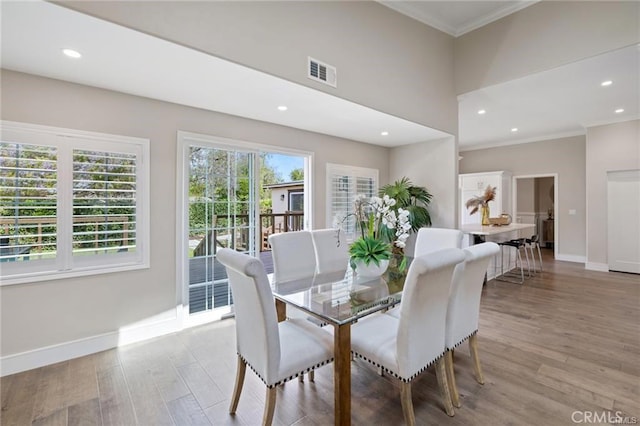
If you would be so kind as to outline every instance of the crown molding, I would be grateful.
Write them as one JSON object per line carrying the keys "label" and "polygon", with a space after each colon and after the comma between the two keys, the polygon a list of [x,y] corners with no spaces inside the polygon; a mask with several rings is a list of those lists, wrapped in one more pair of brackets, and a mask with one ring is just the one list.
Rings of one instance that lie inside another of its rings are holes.
{"label": "crown molding", "polygon": [[499,9],[487,14],[478,17],[459,26],[452,25],[441,19],[435,17],[416,6],[421,2],[400,1],[394,0],[378,0],[378,2],[387,7],[427,25],[446,33],[454,37],[458,37],[511,14],[519,11],[540,1],[541,0],[520,0],[516,2],[505,2],[505,5]]}
{"label": "crown molding", "polygon": [[533,137],[515,140],[509,140],[497,142],[482,143],[466,146],[462,146],[458,149],[460,153],[477,150],[507,146],[538,142],[549,140],[558,139],[576,136],[582,136],[586,135],[585,129],[580,131],[565,132],[549,134],[542,136]]}
{"label": "crown molding", "polygon": [[509,15],[515,13],[540,1],[541,0],[522,0],[515,3],[509,3],[492,13],[479,17],[457,28],[457,32],[453,36],[458,37]]}

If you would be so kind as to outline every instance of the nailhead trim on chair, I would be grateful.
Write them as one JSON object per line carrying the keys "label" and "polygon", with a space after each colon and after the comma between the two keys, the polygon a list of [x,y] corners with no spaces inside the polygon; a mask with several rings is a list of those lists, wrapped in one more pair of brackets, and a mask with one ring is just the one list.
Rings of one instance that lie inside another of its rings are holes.
{"label": "nailhead trim on chair", "polygon": [[265,380],[254,368],[242,355],[238,353],[238,355],[265,384],[268,388],[272,388],[291,380],[299,376],[309,372],[334,361],[334,357],[306,369],[291,376],[275,383],[269,385]]}
{"label": "nailhead trim on chair", "polygon": [[441,354],[432,361],[430,362],[409,378],[404,378],[380,364],[371,360],[364,356],[353,351],[352,350],[352,354],[364,360],[381,369],[396,378],[406,383],[410,382],[419,375],[427,369],[437,361],[443,356],[445,352]]}
{"label": "nailhead trim on chair", "polygon": [[465,342],[467,340],[472,336],[476,334],[477,334],[478,330],[475,330],[475,331],[471,333],[467,336],[454,345],[453,347],[447,348],[447,352],[448,351],[455,349],[458,346]]}

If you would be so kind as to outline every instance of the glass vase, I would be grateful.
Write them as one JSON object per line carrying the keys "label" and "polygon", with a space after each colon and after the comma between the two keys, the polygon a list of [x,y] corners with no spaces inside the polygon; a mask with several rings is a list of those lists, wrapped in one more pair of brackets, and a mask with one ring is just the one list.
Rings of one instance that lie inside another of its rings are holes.
{"label": "glass vase", "polygon": [[490,213],[488,203],[487,205],[483,205],[481,208],[481,225],[486,226],[490,225],[489,216],[490,218]]}

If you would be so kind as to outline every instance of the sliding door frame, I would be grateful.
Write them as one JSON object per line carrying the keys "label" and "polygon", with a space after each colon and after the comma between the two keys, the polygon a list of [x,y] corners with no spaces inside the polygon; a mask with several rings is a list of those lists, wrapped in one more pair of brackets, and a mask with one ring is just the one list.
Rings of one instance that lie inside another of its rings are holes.
{"label": "sliding door frame", "polygon": [[[188,212],[189,192],[189,147],[196,146],[232,150],[254,153],[258,161],[254,162],[254,174],[253,189],[255,194],[259,197],[260,173],[259,153],[273,153],[298,156],[304,157],[304,186],[305,190],[304,205],[304,229],[311,229],[313,222],[313,168],[314,156],[313,152],[220,137],[184,131],[178,131],[177,136],[176,198],[176,302],[179,328],[189,327],[221,319],[232,312],[232,306],[227,309],[216,309],[191,315],[189,311],[189,261],[187,257],[188,250],[189,216]],[[255,203],[256,229],[254,235],[256,250],[259,250],[261,241],[260,222],[260,201],[258,197]]]}

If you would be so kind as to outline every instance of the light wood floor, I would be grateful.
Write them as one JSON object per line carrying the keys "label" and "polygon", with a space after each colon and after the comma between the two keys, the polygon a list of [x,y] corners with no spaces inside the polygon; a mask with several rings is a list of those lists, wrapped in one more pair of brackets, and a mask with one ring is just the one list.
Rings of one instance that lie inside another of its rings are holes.
{"label": "light wood floor", "polygon": [[[463,405],[452,419],[447,417],[442,408],[433,369],[426,372],[413,384],[413,396],[417,425],[571,425],[574,411],[609,412],[640,418],[640,278],[636,275],[585,271],[583,265],[546,259],[546,272],[520,285],[492,281],[484,288],[479,335],[480,356],[486,383],[483,387],[475,382],[466,344],[455,351],[456,375]],[[180,333],[1,378],[2,411],[0,421],[1,425],[156,425],[173,424],[256,425],[260,423],[264,399],[264,386],[249,369],[236,417],[229,416],[227,410],[235,373],[235,351],[234,320],[227,320]],[[317,370],[315,383],[291,381],[278,389],[274,425],[333,425],[332,365]],[[398,383],[388,377],[380,377],[366,362],[354,361],[352,365],[352,424],[357,425],[397,425],[403,423]],[[574,420],[584,420],[584,415],[574,414]]]}

